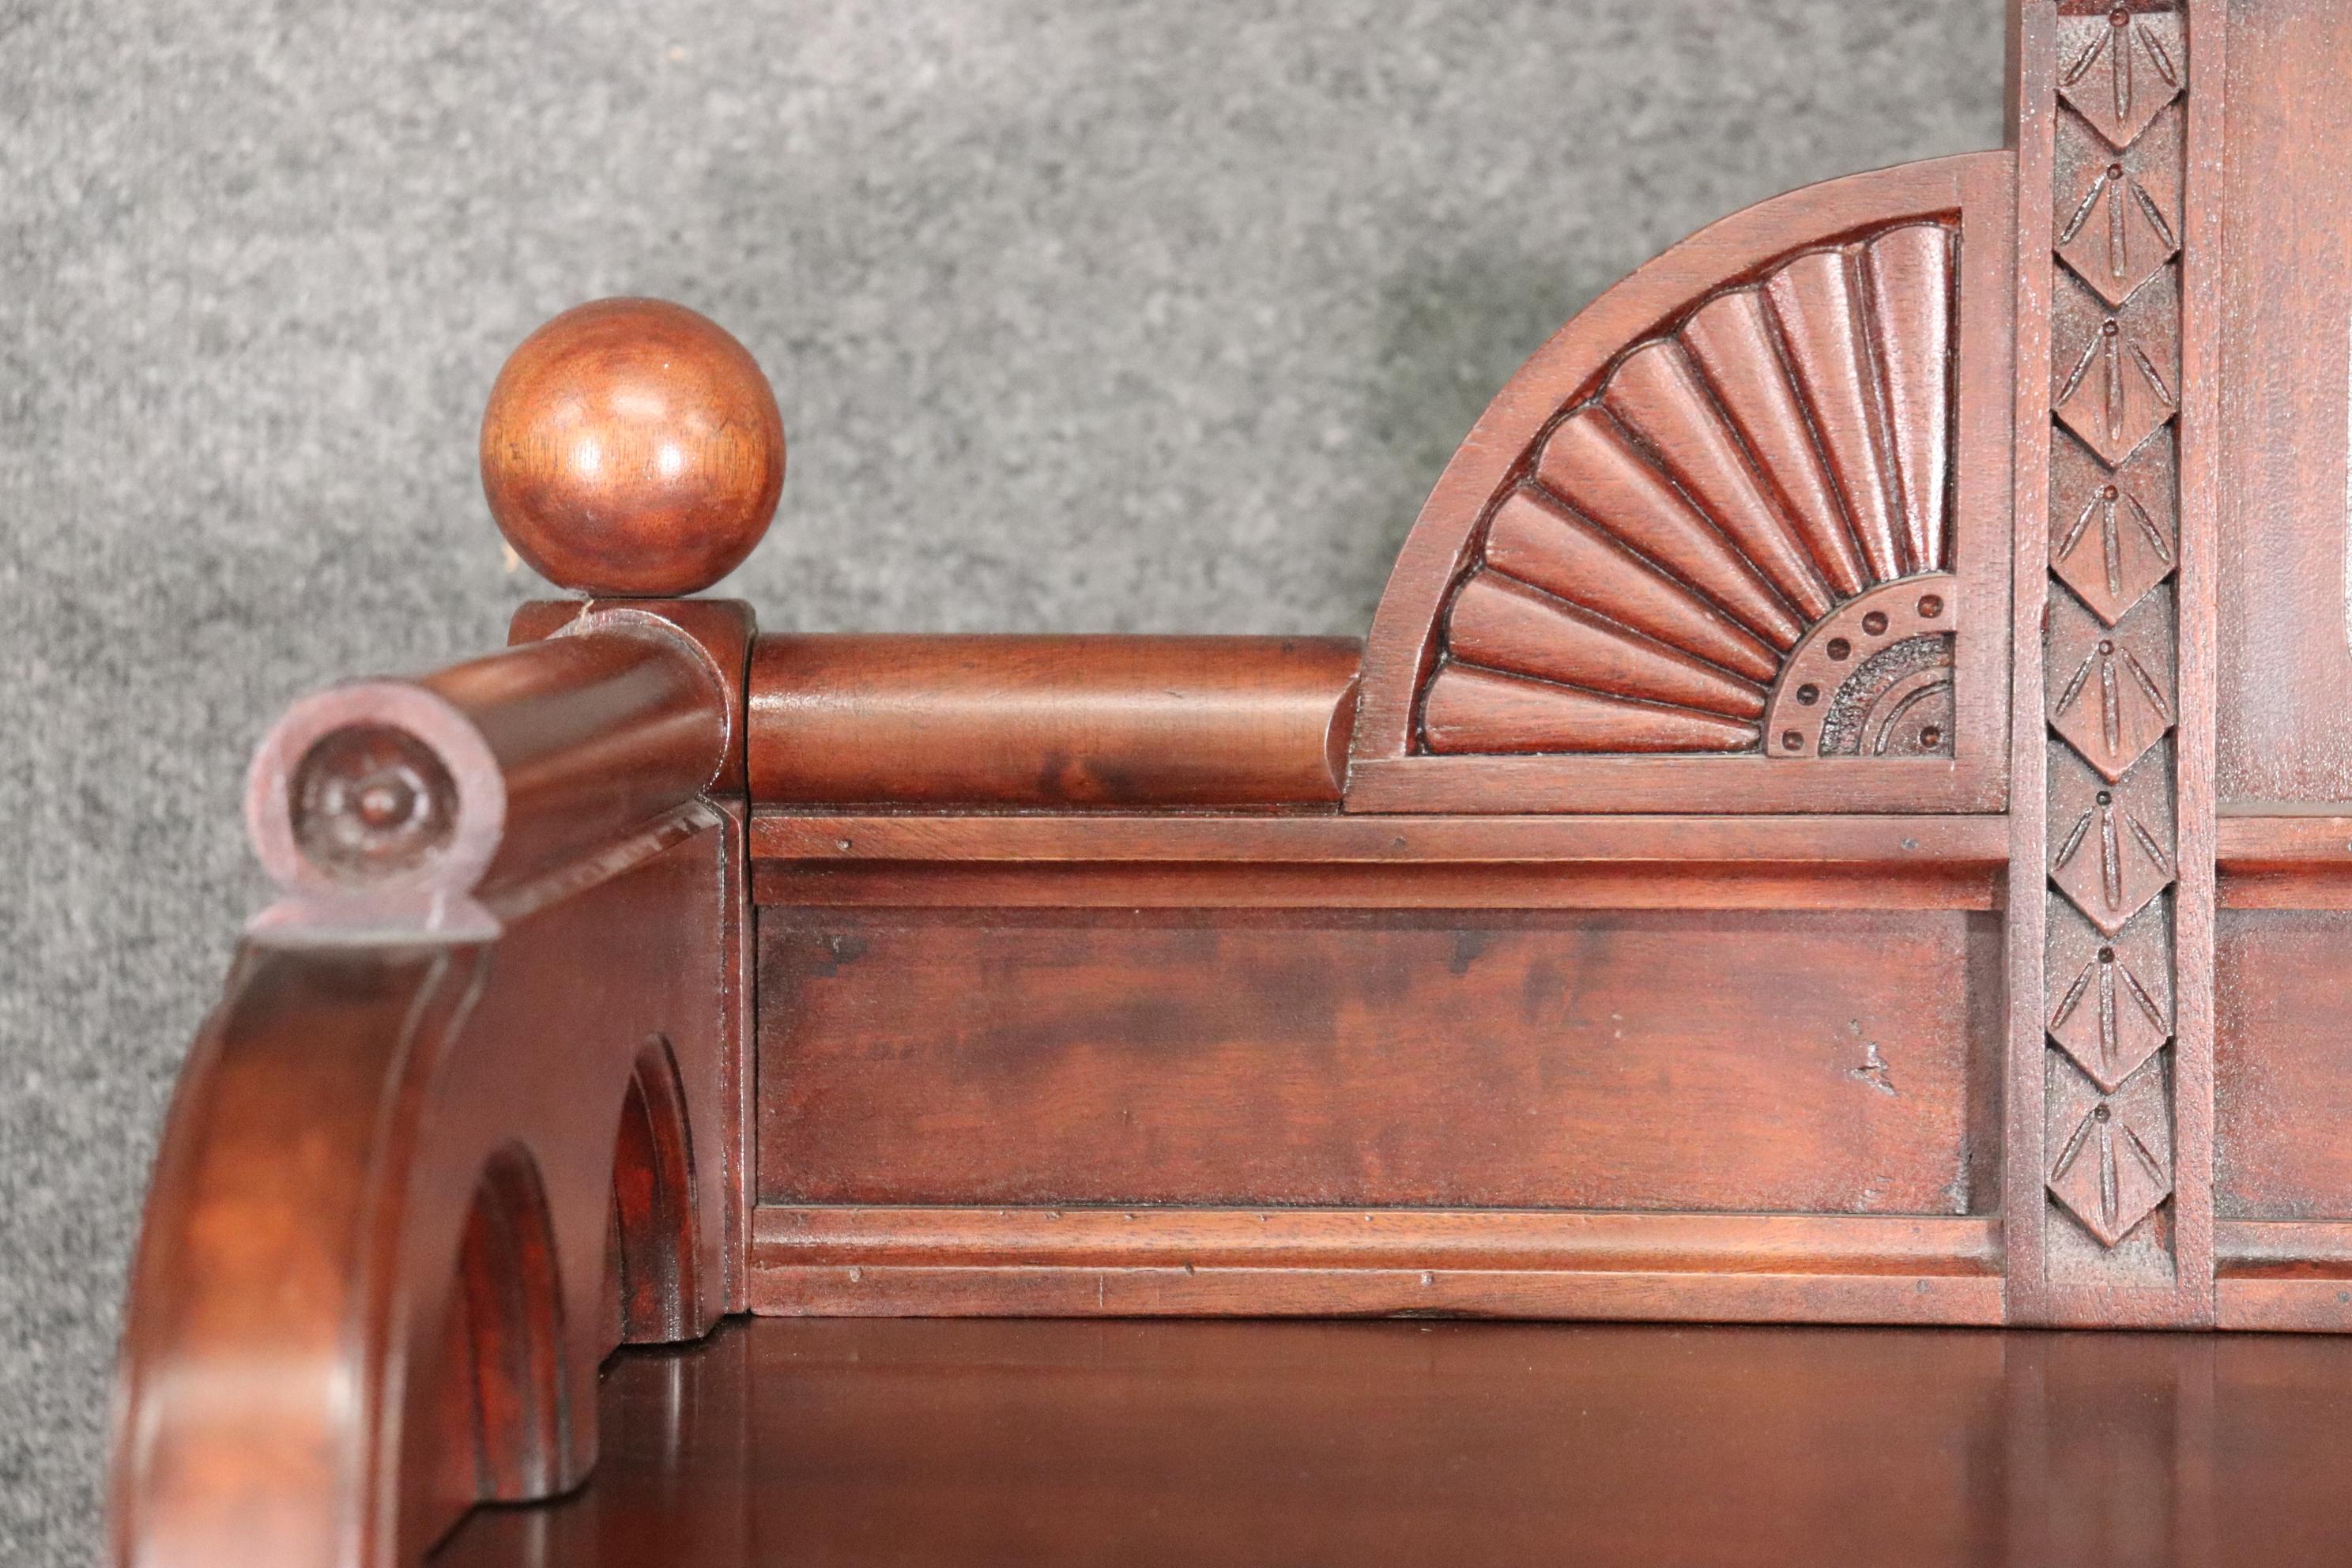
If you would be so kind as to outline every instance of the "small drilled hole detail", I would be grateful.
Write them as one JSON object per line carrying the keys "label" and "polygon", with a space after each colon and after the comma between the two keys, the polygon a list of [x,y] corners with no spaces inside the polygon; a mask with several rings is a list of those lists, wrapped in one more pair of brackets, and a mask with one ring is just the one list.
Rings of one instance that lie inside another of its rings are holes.
{"label": "small drilled hole detail", "polygon": [[1784,749],[1791,752],[1802,750],[1803,737],[1800,731],[1792,730],[1783,732],[1782,742]]}
{"label": "small drilled hole detail", "polygon": [[1939,618],[1944,612],[1945,603],[1941,596],[1935,595],[1927,595],[1921,597],[1917,605],[1917,613],[1922,619],[1932,620]]}
{"label": "small drilled hole detail", "polygon": [[1850,658],[1852,650],[1850,643],[1843,637],[1833,637],[1827,643],[1825,650],[1828,658],[1833,661],[1843,661]]}
{"label": "small drilled hole detail", "polygon": [[1810,682],[1800,686],[1795,694],[1799,704],[1811,707],[1819,701],[1821,694],[1819,687]]}
{"label": "small drilled hole detail", "polygon": [[1873,611],[1866,614],[1862,621],[1863,628],[1866,634],[1874,637],[1881,635],[1885,631],[1888,624],[1887,617],[1883,612]]}

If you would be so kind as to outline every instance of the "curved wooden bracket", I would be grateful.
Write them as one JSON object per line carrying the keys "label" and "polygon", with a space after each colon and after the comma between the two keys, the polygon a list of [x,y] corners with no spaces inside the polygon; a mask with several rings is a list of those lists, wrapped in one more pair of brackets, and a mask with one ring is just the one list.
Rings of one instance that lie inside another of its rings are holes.
{"label": "curved wooden bracket", "polygon": [[[742,810],[702,795],[734,728],[695,647],[664,628],[611,630],[609,612],[572,634],[423,680],[340,689],[320,721],[303,707],[264,749],[258,806],[289,900],[247,946],[184,1073],[153,1178],[125,1330],[111,1502],[116,1560],[128,1563],[386,1564],[413,1561],[476,1501],[541,1498],[578,1484],[593,1460],[595,1367],[614,1344],[697,1337],[740,1299],[741,1044],[748,1024]],[[402,917],[475,892],[487,919],[474,926]]]}

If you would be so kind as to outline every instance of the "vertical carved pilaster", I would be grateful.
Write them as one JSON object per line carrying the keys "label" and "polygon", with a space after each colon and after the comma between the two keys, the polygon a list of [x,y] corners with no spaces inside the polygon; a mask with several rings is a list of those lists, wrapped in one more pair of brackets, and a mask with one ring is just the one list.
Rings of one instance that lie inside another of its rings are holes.
{"label": "vertical carved pilaster", "polygon": [[[2178,1247],[2184,1186],[2205,1206],[2203,1170],[2183,1171],[2183,1136],[2205,1160],[2201,1118],[2183,1119],[2178,998],[2206,994],[2181,933],[2209,929],[2204,907],[2183,910],[2183,862],[2207,847],[2184,844],[2185,806],[2210,795],[2184,773],[2205,756],[2184,716],[2183,668],[2197,659],[2183,639],[2200,623],[2184,560],[2184,443],[2203,434],[2184,418],[2184,301],[2193,95],[2189,0],[2142,0],[2095,7],[2064,0],[2042,26],[2050,49],[2042,103],[2020,108],[2049,138],[2021,167],[2048,174],[2021,191],[2021,203],[2048,201],[2047,237],[2046,279],[2020,295],[2043,302],[2049,373],[2045,441],[2047,575],[2040,615],[2042,747],[2018,778],[2040,788],[2043,816],[2038,1071],[2022,1058],[2011,1089],[2038,1102],[2040,1201],[2029,1232],[2036,1241],[2022,1317],[2066,1321],[2069,1294],[2146,1294],[2147,1321],[2194,1319],[2195,1272]],[[2201,1086],[2208,1068],[2200,1040],[2190,1079]]]}
{"label": "vertical carved pilaster", "polygon": [[2180,382],[2179,253],[2187,76],[2185,30],[2176,10],[2116,7],[2058,18],[2053,194],[2056,205],[2052,295],[2051,572],[2045,622],[2049,855],[2045,1177],[2050,1192],[2101,1246],[2112,1249],[2148,1220],[2173,1191],[2169,1058],[2172,953],[2169,905],[2177,875],[2177,785],[2170,736],[2177,708],[2178,467],[2159,455],[2173,440]]}

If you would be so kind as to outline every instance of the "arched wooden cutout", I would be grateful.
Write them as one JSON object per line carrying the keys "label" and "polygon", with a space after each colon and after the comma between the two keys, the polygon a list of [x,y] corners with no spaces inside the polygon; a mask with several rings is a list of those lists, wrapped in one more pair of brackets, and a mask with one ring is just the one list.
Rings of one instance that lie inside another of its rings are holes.
{"label": "arched wooden cutout", "polygon": [[[735,1014],[712,1003],[734,973],[732,825],[651,847],[509,926],[492,945],[351,943],[250,945],[186,1068],[159,1157],[127,1321],[111,1510],[116,1562],[142,1564],[216,1561],[262,1568],[334,1563],[373,1568],[415,1561],[477,1501],[551,1496],[585,1479],[596,1454],[594,1369],[614,1346],[598,1318],[622,1106],[635,1097],[656,1147],[683,1152],[688,1122],[726,1137]],[[670,1331],[703,1331],[727,1304],[720,1194],[665,1175],[663,1206],[692,1205],[691,1223],[667,1222],[681,1271]]]}
{"label": "arched wooden cutout", "polygon": [[686,1094],[667,1040],[656,1035],[641,1048],[622,1104],[614,1157],[614,1200],[608,1243],[617,1314],[616,1342],[635,1344],[673,1342],[698,1336],[702,1321],[697,1276],[696,1178]]}
{"label": "arched wooden cutout", "polygon": [[[1852,176],[1779,197],[1717,223],[1637,270],[1567,325],[1502,389],[1449,464],[1402,550],[1367,644],[1347,804],[1350,810],[1858,810],[1987,808],[2003,796],[2008,489],[2011,167],[2004,154],[1976,154]],[[1774,744],[1759,721],[1797,647],[1843,607],[1891,582],[1928,577],[1949,602],[1955,714],[1941,754],[1829,756]]]}
{"label": "arched wooden cutout", "polygon": [[518,1142],[498,1149],[486,1166],[462,1230],[455,1315],[464,1325],[463,1380],[469,1396],[477,1497],[483,1500],[519,1501],[549,1496],[564,1486],[563,1443],[572,1393],[566,1367],[561,1278],[546,1192],[535,1159]]}

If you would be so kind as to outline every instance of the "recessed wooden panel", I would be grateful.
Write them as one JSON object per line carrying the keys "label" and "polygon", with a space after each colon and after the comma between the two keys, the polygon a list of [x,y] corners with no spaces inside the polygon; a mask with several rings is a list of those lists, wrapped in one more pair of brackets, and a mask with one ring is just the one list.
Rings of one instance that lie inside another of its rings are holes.
{"label": "recessed wooden panel", "polygon": [[2352,228],[2352,99],[2343,88],[2352,71],[2352,11],[2333,0],[2267,0],[2231,5],[2227,48],[2229,136],[2221,181],[2221,285],[2230,304],[2221,316],[2219,662],[2219,784],[2223,801],[2352,801],[2352,531],[2347,531],[2347,387],[2352,387],[2352,262],[2343,238]]}
{"label": "recessed wooden panel", "polygon": [[1997,927],[1965,911],[1150,912],[770,910],[761,913],[760,1189],[766,1203],[1366,1205],[1946,1214],[1966,1212],[1994,1168],[1988,1089],[1972,1078],[1997,1009]]}
{"label": "recessed wooden panel", "polygon": [[2216,1207],[2223,1216],[2279,1219],[2352,1219],[2352,1011],[2347,1011],[2347,974],[2352,974],[2352,910],[2223,910],[2217,930]]}

